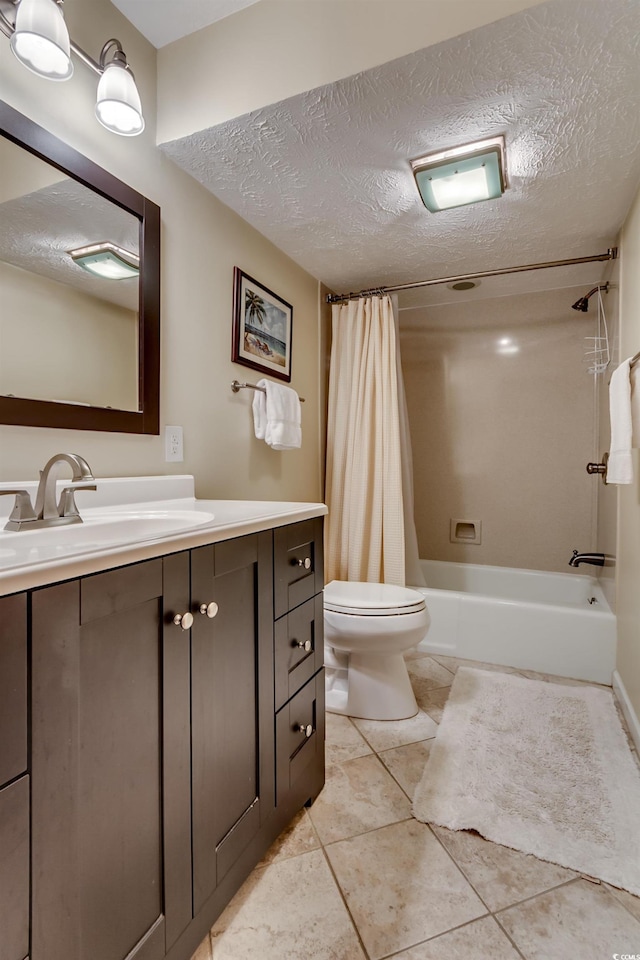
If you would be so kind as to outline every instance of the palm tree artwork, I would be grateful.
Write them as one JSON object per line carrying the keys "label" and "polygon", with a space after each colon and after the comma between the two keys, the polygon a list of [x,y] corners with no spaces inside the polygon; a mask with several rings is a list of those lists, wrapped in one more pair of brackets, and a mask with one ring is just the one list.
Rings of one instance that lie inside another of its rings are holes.
{"label": "palm tree artwork", "polygon": [[257,320],[261,326],[266,318],[266,314],[264,300],[258,294],[251,290],[245,290],[245,319],[251,322]]}

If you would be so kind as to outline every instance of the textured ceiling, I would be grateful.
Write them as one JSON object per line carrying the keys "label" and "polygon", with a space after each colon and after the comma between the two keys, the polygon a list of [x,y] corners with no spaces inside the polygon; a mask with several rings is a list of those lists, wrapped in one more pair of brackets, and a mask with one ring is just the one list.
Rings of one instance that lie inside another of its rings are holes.
{"label": "textured ceiling", "polygon": [[73,262],[65,251],[92,243],[109,240],[135,253],[139,250],[139,222],[137,218],[72,179],[63,179],[59,182],[0,204],[0,260],[47,278],[69,285],[91,296],[114,303],[134,311],[138,310],[138,284],[135,279],[116,281],[93,277]]}
{"label": "textured ceiling", "polygon": [[110,0],[129,20],[156,48],[160,48],[171,42],[203,28],[259,1],[257,0],[182,0],[178,3],[173,0]]}
{"label": "textured ceiling", "polygon": [[[555,0],[368,71],[162,146],[168,155],[306,269],[338,292],[515,265],[605,252],[615,240],[640,179],[640,3],[636,0]],[[509,190],[500,199],[433,215],[425,210],[415,190],[409,158],[501,133],[506,137]],[[444,300],[442,287],[421,293],[421,303]],[[588,274],[599,280],[605,268],[596,266]],[[582,281],[573,276],[566,273],[566,284]]]}

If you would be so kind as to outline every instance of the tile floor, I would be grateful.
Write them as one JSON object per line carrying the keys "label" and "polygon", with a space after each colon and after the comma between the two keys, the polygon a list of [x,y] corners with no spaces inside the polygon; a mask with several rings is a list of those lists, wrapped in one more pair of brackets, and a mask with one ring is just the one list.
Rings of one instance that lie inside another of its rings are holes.
{"label": "tile floor", "polygon": [[[258,865],[198,950],[193,960],[381,960],[390,956],[400,960],[606,960],[624,954],[640,956],[640,898],[581,878],[568,870],[486,841],[476,834],[428,826],[412,819],[410,799],[424,768],[455,672],[461,663],[516,673],[520,671],[451,658],[414,655],[407,662],[421,712],[413,719],[396,722],[365,721],[327,715],[327,779],[325,788],[310,810],[303,810]],[[527,673],[553,683],[559,679]]]}

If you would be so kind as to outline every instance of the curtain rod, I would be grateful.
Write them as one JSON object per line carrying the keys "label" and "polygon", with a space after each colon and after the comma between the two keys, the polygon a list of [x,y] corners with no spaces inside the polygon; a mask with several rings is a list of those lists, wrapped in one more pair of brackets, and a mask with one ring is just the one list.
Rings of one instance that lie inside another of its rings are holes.
{"label": "curtain rod", "polygon": [[477,272],[410,283],[379,287],[348,294],[330,295],[326,297],[326,303],[336,303],[363,297],[386,294],[403,290],[419,288],[446,283],[451,283],[469,280],[548,268],[573,265],[592,262],[613,260],[617,259],[618,247],[608,248],[607,254],[537,263],[488,271]]}

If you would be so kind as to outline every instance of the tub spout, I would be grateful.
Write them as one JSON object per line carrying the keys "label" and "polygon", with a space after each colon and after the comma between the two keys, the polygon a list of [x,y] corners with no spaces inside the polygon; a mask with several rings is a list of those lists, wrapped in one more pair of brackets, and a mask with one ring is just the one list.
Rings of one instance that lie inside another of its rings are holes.
{"label": "tub spout", "polygon": [[605,553],[593,553],[595,552],[580,553],[575,549],[571,558],[569,561],[569,565],[573,567],[577,567],[582,563],[587,563],[598,566],[604,566],[605,562]]}

